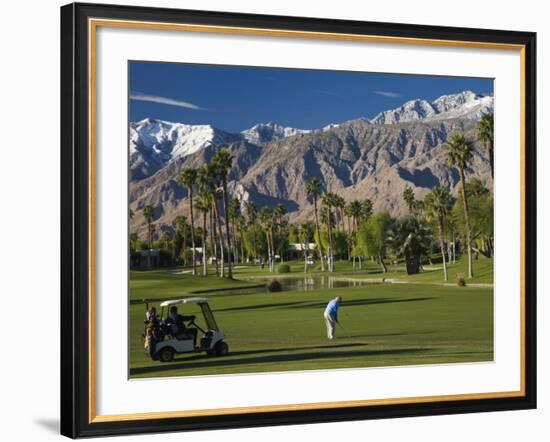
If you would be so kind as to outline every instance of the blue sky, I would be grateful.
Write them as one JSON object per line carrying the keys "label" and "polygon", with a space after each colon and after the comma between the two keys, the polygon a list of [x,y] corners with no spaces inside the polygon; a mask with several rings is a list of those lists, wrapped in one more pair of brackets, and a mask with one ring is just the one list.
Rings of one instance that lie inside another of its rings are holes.
{"label": "blue sky", "polygon": [[283,125],[306,129],[316,129],[331,123],[337,123],[360,117],[370,118],[381,111],[400,106],[405,101],[416,98],[432,100],[442,95],[468,90],[480,93],[493,93],[493,79],[327,71],[166,63],[130,62],[129,67],[130,121],[137,121],[147,117],[189,124],[209,124],[228,131],[240,131],[260,122],[273,121]]}

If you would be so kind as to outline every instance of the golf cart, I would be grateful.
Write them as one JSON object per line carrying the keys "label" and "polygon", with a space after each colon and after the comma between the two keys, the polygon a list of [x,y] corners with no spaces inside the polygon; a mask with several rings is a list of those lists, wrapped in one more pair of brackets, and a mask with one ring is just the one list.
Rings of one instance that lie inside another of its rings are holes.
{"label": "golf cart", "polygon": [[[165,301],[160,304],[161,310],[160,316],[156,316],[156,310],[147,308],[147,317],[145,321],[144,345],[146,353],[151,359],[163,362],[169,362],[173,360],[175,354],[205,352],[211,356],[225,356],[228,352],[228,346],[224,335],[219,329],[213,315],[206,298],[194,297],[184,299]],[[168,313],[171,307],[181,304],[186,305],[195,304],[199,306],[206,325],[204,329],[195,323],[195,315],[183,317],[187,324],[183,332],[169,322]],[[195,342],[195,336],[189,331],[194,331],[191,327],[202,333],[198,346]],[[164,315],[166,309],[166,318]]]}

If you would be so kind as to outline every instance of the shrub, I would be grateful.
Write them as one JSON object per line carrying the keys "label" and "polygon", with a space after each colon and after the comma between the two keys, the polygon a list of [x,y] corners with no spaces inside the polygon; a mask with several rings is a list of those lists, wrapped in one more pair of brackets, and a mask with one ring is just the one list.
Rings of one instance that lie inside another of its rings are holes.
{"label": "shrub", "polygon": [[461,287],[465,287],[466,285],[466,279],[464,274],[460,273],[459,272],[456,276],[456,280],[457,286]]}
{"label": "shrub", "polygon": [[282,286],[280,282],[276,279],[271,279],[266,285],[267,289],[271,292],[277,292],[282,291]]}
{"label": "shrub", "polygon": [[282,273],[280,274],[286,273],[290,273],[291,269],[289,264],[279,264],[277,268],[278,273]]}

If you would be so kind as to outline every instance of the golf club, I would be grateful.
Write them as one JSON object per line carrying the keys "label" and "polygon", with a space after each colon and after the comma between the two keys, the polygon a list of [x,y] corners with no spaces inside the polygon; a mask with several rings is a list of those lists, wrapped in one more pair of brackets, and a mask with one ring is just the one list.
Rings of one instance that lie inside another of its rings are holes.
{"label": "golf club", "polygon": [[349,337],[346,335],[348,335],[346,330],[339,321],[336,321],[336,322],[341,328],[344,333],[345,337]]}

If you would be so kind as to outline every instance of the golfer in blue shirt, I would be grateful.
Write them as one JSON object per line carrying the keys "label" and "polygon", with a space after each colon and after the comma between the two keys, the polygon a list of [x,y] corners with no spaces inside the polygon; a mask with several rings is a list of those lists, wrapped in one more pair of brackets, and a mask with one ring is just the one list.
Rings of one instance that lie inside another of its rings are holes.
{"label": "golfer in blue shirt", "polygon": [[343,299],[339,296],[329,302],[324,312],[324,317],[326,325],[327,331],[327,337],[330,339],[334,339],[335,335],[335,327],[338,320],[338,312],[339,306],[342,300]]}

